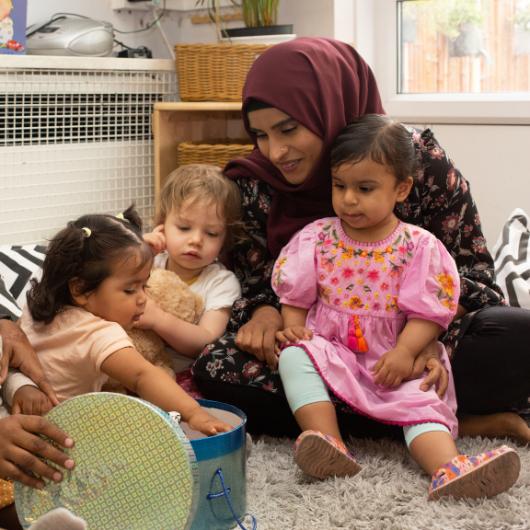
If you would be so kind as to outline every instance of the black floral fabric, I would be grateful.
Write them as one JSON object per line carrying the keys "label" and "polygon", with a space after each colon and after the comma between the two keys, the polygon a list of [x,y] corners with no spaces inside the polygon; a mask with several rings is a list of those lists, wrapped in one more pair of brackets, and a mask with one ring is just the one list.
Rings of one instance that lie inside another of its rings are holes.
{"label": "black floral fabric", "polygon": [[455,260],[460,274],[461,292],[459,303],[467,312],[463,318],[454,321],[442,339],[451,358],[457,354],[457,346],[470,321],[477,310],[490,306],[505,305],[501,289],[496,285],[493,259],[487,248],[478,212],[470,191],[470,185],[448,157],[435,138],[431,130],[427,129],[422,131],[413,131],[419,164],[419,169],[415,179],[415,184],[406,202],[398,206],[396,213],[402,220],[422,227],[429,231],[442,241]]}
{"label": "black floral fabric", "polygon": [[[495,284],[493,260],[488,251],[481,227],[480,218],[467,181],[453,164],[435,138],[431,130],[413,131],[413,139],[416,147],[419,164],[414,186],[407,200],[396,208],[396,215],[404,221],[427,229],[443,242],[457,263],[461,281],[461,295],[459,303],[468,311],[463,317],[454,321],[442,338],[451,359],[458,354],[458,345],[476,311],[486,307],[505,304],[500,288]],[[279,375],[249,354],[238,350],[234,343],[235,336],[239,327],[248,321],[256,307],[267,304],[279,307],[278,300],[270,285],[272,268],[274,261],[267,248],[266,237],[267,218],[271,201],[271,191],[265,183],[251,179],[241,179],[237,182],[242,196],[244,217],[248,238],[234,248],[232,256],[232,268],[242,284],[242,297],[234,303],[232,317],[226,335],[207,348],[195,363],[193,370],[195,378],[257,387],[274,393],[283,392]]]}

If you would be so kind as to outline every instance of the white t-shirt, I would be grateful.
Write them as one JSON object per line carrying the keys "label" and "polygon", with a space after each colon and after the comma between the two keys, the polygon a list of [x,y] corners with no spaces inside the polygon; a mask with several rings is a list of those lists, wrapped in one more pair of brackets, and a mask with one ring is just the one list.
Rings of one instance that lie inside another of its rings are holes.
{"label": "white t-shirt", "polygon": [[[239,298],[241,294],[241,287],[234,273],[226,269],[222,264],[215,262],[206,267],[195,281],[189,286],[191,290],[202,297],[205,307],[204,311],[215,310],[226,308],[231,308],[235,300]],[[172,368],[177,373],[184,371],[193,363],[193,359],[178,353],[169,346],[165,348],[170,354],[172,361]],[[166,269],[168,258],[168,252],[162,252],[155,257],[153,267]]]}
{"label": "white t-shirt", "polygon": [[[204,311],[216,310],[226,308],[231,308],[233,304],[241,295],[241,287],[234,273],[230,271],[219,262],[215,262],[205,267],[196,280],[189,286],[191,290],[202,297],[205,307]],[[166,269],[168,257],[167,252],[162,252],[155,257],[153,267]]]}

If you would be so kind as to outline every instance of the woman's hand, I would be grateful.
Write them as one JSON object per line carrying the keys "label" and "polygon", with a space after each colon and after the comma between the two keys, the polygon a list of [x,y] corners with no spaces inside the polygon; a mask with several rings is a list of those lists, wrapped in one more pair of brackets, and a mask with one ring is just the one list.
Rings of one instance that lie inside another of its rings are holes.
{"label": "woman's hand", "polygon": [[232,426],[216,418],[210,414],[202,407],[197,407],[193,413],[192,413],[187,422],[192,429],[199,431],[208,436],[211,436],[223,432],[227,432],[233,429]]}
{"label": "woman's hand", "polygon": [[151,247],[153,254],[158,254],[166,249],[166,240],[164,232],[164,225],[160,225],[156,226],[152,232],[144,234],[143,237],[144,241]]}
{"label": "woman's hand", "polygon": [[278,357],[275,350],[276,336],[276,332],[282,328],[283,322],[282,318],[278,310],[271,306],[262,306],[255,310],[251,320],[241,327],[236,336],[235,342],[236,346],[242,350],[250,353],[255,356],[258,360],[265,362],[271,368],[276,369],[278,362]]}
{"label": "woman's hand", "polygon": [[420,390],[427,391],[434,385],[437,390],[437,394],[441,397],[443,397],[448,387],[449,379],[447,371],[439,359],[439,348],[438,341],[434,340],[426,346],[422,352],[415,359],[411,375],[408,379],[415,379],[420,377],[426,369],[429,372],[423,380],[420,386]]}
{"label": "woman's hand", "polygon": [[46,377],[36,354],[24,333],[17,324],[5,319],[0,319],[0,325],[1,353],[0,356],[0,385],[5,381],[9,367],[17,369],[31,379],[46,394],[53,405],[59,404],[56,394]]}
{"label": "woman's hand", "polygon": [[11,414],[25,414],[42,416],[52,409],[53,405],[47,396],[42,391],[35,387],[30,385],[24,385],[15,392],[11,409]]}
{"label": "woman's hand", "polygon": [[62,473],[50,465],[45,463],[42,458],[70,470],[74,468],[74,461],[67,455],[39,436],[43,435],[60,446],[67,448],[72,448],[75,442],[62,431],[42,417],[17,414],[0,419],[0,476],[5,479],[15,480],[33,488],[42,489],[44,485],[43,477],[58,483],[62,480]]}

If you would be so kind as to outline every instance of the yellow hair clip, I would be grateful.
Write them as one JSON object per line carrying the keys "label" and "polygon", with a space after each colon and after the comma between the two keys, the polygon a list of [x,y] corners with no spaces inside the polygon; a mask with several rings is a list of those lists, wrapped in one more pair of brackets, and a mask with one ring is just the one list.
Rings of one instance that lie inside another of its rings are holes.
{"label": "yellow hair clip", "polygon": [[90,228],[86,227],[82,227],[82,232],[83,230],[84,236],[85,238],[89,238],[91,236],[92,232]]}
{"label": "yellow hair clip", "polygon": [[121,212],[117,214],[116,215],[115,217],[122,220],[126,220],[123,213]]}

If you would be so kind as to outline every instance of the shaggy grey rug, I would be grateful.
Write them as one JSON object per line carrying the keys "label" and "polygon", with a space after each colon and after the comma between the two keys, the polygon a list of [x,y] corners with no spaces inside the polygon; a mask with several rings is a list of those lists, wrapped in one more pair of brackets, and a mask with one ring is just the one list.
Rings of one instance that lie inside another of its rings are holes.
{"label": "shaggy grey rug", "polygon": [[[297,469],[292,457],[292,440],[263,437],[254,439],[253,447],[248,461],[247,478],[248,511],[257,518],[257,530],[417,530],[433,529],[456,530],[530,530],[530,447],[517,447],[521,460],[521,474],[515,486],[509,491],[489,500],[457,501],[446,499],[435,502],[427,501],[428,478],[410,458],[404,445],[388,440],[370,440],[350,439],[349,444],[364,469],[357,476],[349,478],[335,478],[324,481],[316,481],[306,477]],[[462,452],[472,454],[503,444],[514,446],[511,442],[501,439],[462,438],[457,445]],[[245,522],[247,528],[251,528],[247,518]]]}

